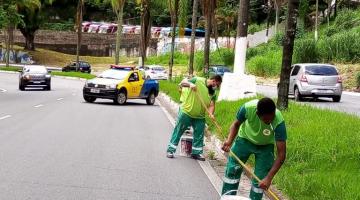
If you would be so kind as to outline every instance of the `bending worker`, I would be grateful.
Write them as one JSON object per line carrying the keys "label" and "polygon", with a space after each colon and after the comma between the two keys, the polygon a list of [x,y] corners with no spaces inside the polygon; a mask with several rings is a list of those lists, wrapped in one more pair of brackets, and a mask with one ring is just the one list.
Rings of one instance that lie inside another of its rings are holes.
{"label": "bending worker", "polygon": [[208,79],[200,77],[195,77],[189,80],[185,78],[180,84],[181,87],[189,88],[189,90],[185,90],[182,94],[182,103],[180,108],[176,125],[173,131],[172,135],[167,151],[167,158],[173,158],[178,144],[180,139],[182,135],[189,126],[192,126],[194,131],[193,134],[192,152],[191,154],[192,158],[203,161],[206,159],[202,156],[204,143],[203,145],[205,122],[205,116],[206,110],[203,106],[203,102],[207,106],[211,114],[210,118],[213,118],[213,114],[215,110],[215,101],[216,99],[215,90],[220,87],[222,80],[222,76],[216,75]]}
{"label": "bending worker", "polygon": [[[260,100],[253,100],[246,103],[242,106],[237,113],[236,119],[231,126],[229,135],[227,139],[224,143],[222,149],[226,152],[232,151],[245,164],[251,154],[255,154],[255,175],[259,177],[261,181],[259,183],[255,180],[252,181],[252,187],[250,193],[250,198],[253,200],[261,200],[263,195],[263,190],[268,189],[275,175],[281,167],[286,158],[286,142],[287,136],[285,124],[283,117],[280,111],[276,109],[275,103],[269,98],[264,98]],[[232,190],[238,190],[240,178],[242,172],[242,168],[238,162],[233,157],[229,156],[225,173],[222,194],[228,193]],[[277,155],[275,162],[274,161],[274,143],[276,143]],[[236,195],[236,192],[231,192],[230,195]]]}

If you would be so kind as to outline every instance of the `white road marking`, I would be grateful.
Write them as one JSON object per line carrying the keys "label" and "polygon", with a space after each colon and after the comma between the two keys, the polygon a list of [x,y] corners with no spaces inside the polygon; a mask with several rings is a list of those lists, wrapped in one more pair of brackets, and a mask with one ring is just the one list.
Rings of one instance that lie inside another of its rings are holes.
{"label": "white road marking", "polygon": [[38,105],[33,106],[36,108],[43,107],[45,105],[40,104]]}
{"label": "white road marking", "polygon": [[2,88],[0,88],[0,92],[4,92],[2,93],[7,92],[7,90]]}
{"label": "white road marking", "polygon": [[0,117],[0,120],[3,120],[11,117],[11,115],[5,115],[7,116]]}
{"label": "white road marking", "polygon": [[64,99],[65,98],[58,98],[57,101],[60,101]]}

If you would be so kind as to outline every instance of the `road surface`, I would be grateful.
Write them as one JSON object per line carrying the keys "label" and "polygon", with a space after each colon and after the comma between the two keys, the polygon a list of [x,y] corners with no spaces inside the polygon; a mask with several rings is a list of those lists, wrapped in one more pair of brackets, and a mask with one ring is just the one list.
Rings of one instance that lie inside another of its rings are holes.
{"label": "road surface", "polygon": [[165,157],[166,146],[172,130],[172,126],[159,106],[147,106],[143,100],[134,101],[124,106],[113,105],[111,101],[99,101],[93,104],[85,103],[82,98],[82,81],[53,78],[52,91],[18,91],[18,74],[0,74],[0,199],[10,200],[15,199],[74,200],[83,199],[90,200],[97,199],[182,200],[191,199],[216,200],[220,199],[215,189],[199,165],[197,161],[181,157],[171,160]]}
{"label": "road surface", "polygon": [[[360,116],[360,96],[355,96],[347,94],[342,94],[341,102],[337,103],[332,101],[332,99],[328,98],[320,98],[316,101],[312,99],[306,99],[303,103],[315,106],[324,109],[328,109],[343,112]],[[264,86],[258,85],[257,88],[257,92],[269,97],[277,97],[277,91],[276,87],[272,86]]]}

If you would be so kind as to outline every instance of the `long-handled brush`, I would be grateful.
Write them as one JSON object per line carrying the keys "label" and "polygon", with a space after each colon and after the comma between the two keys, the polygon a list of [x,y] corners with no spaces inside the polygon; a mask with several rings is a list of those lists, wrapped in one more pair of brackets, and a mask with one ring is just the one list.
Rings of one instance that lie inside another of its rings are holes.
{"label": "long-handled brush", "polygon": [[[229,155],[233,157],[242,167],[246,172],[252,176],[255,180],[259,182],[261,181],[260,178],[257,177],[253,171],[246,166],[244,162],[243,162],[237,157],[235,153],[230,150]],[[208,109],[204,101],[200,96],[197,91],[194,91],[194,92],[197,96],[197,97],[200,101],[202,105],[209,115],[212,115]],[[218,123],[215,118],[210,118],[213,123],[217,129],[220,134],[223,134],[221,126]],[[272,200],[280,200],[274,192],[269,188],[265,191],[274,199]]]}

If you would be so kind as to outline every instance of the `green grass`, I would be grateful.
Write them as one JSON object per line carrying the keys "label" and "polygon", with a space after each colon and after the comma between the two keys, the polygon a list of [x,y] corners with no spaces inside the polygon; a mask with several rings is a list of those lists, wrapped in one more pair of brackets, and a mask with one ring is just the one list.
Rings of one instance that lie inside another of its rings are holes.
{"label": "green grass", "polygon": [[12,71],[16,72],[21,68],[17,67],[10,66],[8,67],[0,67],[0,70],[3,71]]}
{"label": "green grass", "polygon": [[[358,183],[360,168],[360,133],[359,129],[360,125],[360,118],[348,114],[315,108],[308,106],[290,102],[289,110],[283,112],[287,127],[288,134],[287,147],[287,160],[275,178],[274,183],[281,191],[292,199],[310,200],[317,199],[335,200],[342,199],[360,199],[360,187]],[[207,121],[210,126],[210,130],[215,133],[222,139],[227,136],[230,125],[234,121],[238,108],[249,99],[243,99],[235,102],[221,101],[216,104],[216,109],[215,116],[225,133],[217,133],[209,120]],[[176,89],[176,83],[162,82],[160,89],[176,101],[178,101],[179,95]]]}
{"label": "green grass", "polygon": [[50,74],[58,76],[74,77],[75,77],[87,79],[91,79],[96,77],[96,76],[91,74],[78,72],[56,72],[54,71]]}

